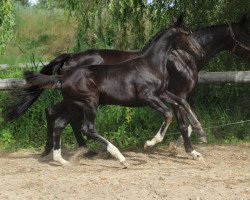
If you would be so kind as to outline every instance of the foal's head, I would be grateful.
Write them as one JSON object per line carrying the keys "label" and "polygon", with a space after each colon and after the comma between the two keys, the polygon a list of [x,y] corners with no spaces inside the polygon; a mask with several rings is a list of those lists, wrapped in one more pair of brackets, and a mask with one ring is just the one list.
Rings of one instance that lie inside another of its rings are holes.
{"label": "foal's head", "polygon": [[172,26],[173,31],[177,33],[176,35],[175,33],[175,40],[173,40],[174,43],[176,47],[178,47],[183,50],[193,55],[199,56],[201,57],[203,53],[202,47],[201,46],[192,36],[192,31],[184,25],[183,24],[183,17],[181,16],[176,19],[174,17],[174,22]]}

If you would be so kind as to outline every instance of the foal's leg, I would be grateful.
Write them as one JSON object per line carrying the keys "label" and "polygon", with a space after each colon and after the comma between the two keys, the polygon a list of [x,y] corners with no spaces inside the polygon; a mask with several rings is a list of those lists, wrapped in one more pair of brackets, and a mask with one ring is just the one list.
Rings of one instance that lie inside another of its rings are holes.
{"label": "foal's leg", "polygon": [[[196,117],[191,117],[194,116],[195,116],[192,111],[191,108],[188,103],[184,98],[181,98],[167,91],[166,92],[160,95],[160,99],[165,102],[163,103],[168,103],[176,105],[181,105],[186,110],[193,120],[192,120],[194,123],[196,127],[197,125],[202,128],[199,121],[198,121]],[[144,148],[151,147],[158,143],[162,141],[164,137],[168,127],[171,122],[171,120],[167,125],[166,122],[163,122],[163,124],[159,130],[156,135],[151,141],[147,141],[144,146]]]}
{"label": "foal's leg", "polygon": [[72,120],[70,123],[71,126],[75,137],[76,141],[78,145],[78,147],[82,147],[86,145],[85,139],[83,138],[81,130],[82,124],[82,119],[79,118]]}
{"label": "foal's leg", "polygon": [[57,117],[61,115],[64,110],[66,110],[62,102],[61,102],[59,103],[58,103],[52,107],[45,109],[47,124],[47,139],[46,144],[44,150],[41,155],[41,157],[43,157],[49,154],[53,148],[54,144],[53,133],[55,121]]}
{"label": "foal's leg", "polygon": [[189,129],[186,123],[184,118],[180,107],[176,106],[175,109],[175,113],[177,120],[178,125],[182,135],[182,137],[184,141],[184,146],[187,153],[191,153],[191,154],[195,160],[197,157],[201,157],[201,154],[193,149],[189,140],[189,135],[190,137],[191,132],[189,132]]}
{"label": "foal's leg", "polygon": [[47,140],[45,145],[44,150],[41,155],[41,157],[43,157],[49,155],[51,151],[53,148],[54,143],[53,140],[53,126],[54,118],[52,114],[51,115],[51,110],[50,108],[46,108],[45,111],[46,115],[47,127]]}
{"label": "foal's leg", "polygon": [[[172,118],[172,114],[170,110],[158,97],[154,96],[150,95],[152,96],[148,96],[147,99],[148,102],[151,107],[160,112],[164,115],[166,124],[170,125],[169,124]],[[189,140],[189,138],[187,132],[182,131],[182,135],[184,140],[184,146],[187,153],[191,153],[195,159],[196,158],[200,155],[200,154],[194,150]],[[146,144],[147,146],[147,143],[151,144],[150,143],[150,142],[156,140],[154,139],[150,141],[149,142],[147,140]]]}
{"label": "foal's leg", "polygon": [[125,160],[125,158],[116,147],[97,133],[95,129],[94,124],[96,113],[96,108],[95,106],[90,104],[88,105],[85,104],[84,109],[85,118],[84,119],[83,131],[90,137],[96,141],[104,147],[105,147],[110,154],[119,160],[122,165],[126,165]]}
{"label": "foal's leg", "polygon": [[68,123],[67,117],[63,114],[55,120],[55,123],[53,133],[54,142],[53,155],[53,160],[58,162],[62,164],[63,165],[67,165],[68,163],[69,162],[62,158],[61,151],[61,134],[63,130],[69,122]]}
{"label": "foal's leg", "polygon": [[162,142],[162,141],[167,130],[172,120],[172,113],[170,109],[157,97],[152,95],[151,94],[148,98],[147,96],[147,101],[150,107],[151,107],[156,110],[160,112],[164,115],[165,118],[164,122],[159,130],[153,139],[146,141],[144,145],[144,148],[151,147],[158,143]]}
{"label": "foal's leg", "polygon": [[65,102],[62,102],[58,103],[54,106],[45,110],[46,114],[47,126],[47,141],[44,150],[41,155],[43,157],[49,154],[53,148],[54,144],[53,136],[53,132],[55,121],[58,117],[59,116],[64,112],[65,120],[71,120],[71,125],[77,142],[79,146],[83,146],[85,145],[85,141],[81,133],[81,117],[74,119],[73,120],[73,116],[75,117],[76,114],[72,115],[71,113],[72,111],[69,112],[68,108],[67,107],[64,103]]}

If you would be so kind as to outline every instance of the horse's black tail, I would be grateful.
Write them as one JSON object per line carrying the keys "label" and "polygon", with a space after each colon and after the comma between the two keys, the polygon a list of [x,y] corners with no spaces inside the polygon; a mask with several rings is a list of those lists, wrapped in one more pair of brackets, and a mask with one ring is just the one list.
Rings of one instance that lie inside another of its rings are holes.
{"label": "horse's black tail", "polygon": [[39,89],[52,88],[52,89],[56,88],[60,88],[61,84],[61,79],[59,78],[63,76],[57,75],[46,75],[39,73],[31,71],[25,71],[24,74],[25,79],[28,84],[32,87],[35,87]]}
{"label": "horse's black tail", "polygon": [[[8,101],[6,106],[3,110],[3,115],[5,122],[10,122],[19,117],[36,101],[43,91],[43,89],[34,86],[30,86],[30,87],[22,89],[18,89],[9,91],[10,101]],[[47,75],[52,75],[56,74],[63,65],[66,60],[70,57],[70,54],[63,54],[53,60],[48,64],[43,67],[40,72],[41,73]]]}

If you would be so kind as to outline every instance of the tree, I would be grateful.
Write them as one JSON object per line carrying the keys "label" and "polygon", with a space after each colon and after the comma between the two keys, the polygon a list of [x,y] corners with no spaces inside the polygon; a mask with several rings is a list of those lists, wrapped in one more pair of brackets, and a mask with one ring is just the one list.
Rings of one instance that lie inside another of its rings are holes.
{"label": "tree", "polygon": [[13,13],[11,0],[1,0],[0,3],[0,54],[3,54],[7,42],[11,39],[13,32],[14,21],[14,17]]}
{"label": "tree", "polygon": [[21,4],[21,5],[29,7],[27,6],[30,6],[30,4],[29,0],[15,0],[13,1]]}

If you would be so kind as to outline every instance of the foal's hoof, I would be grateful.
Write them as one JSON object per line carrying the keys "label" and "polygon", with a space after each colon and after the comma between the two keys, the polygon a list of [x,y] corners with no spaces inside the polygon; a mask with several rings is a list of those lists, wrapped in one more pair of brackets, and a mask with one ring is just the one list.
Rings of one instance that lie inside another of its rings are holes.
{"label": "foal's hoof", "polygon": [[68,161],[64,162],[61,162],[62,166],[65,167],[71,167],[72,165],[72,163]]}
{"label": "foal's hoof", "polygon": [[121,164],[123,169],[127,169],[129,165],[126,161],[121,162],[119,163]]}
{"label": "foal's hoof", "polygon": [[200,136],[199,139],[201,142],[206,143],[207,143],[207,137],[205,136]]}
{"label": "foal's hoof", "polygon": [[150,141],[149,140],[145,142],[144,147],[145,150],[152,147],[152,145],[150,145]]}
{"label": "foal's hoof", "polygon": [[202,156],[200,153],[194,150],[189,154],[191,154],[194,160],[200,159]]}

